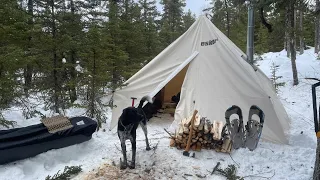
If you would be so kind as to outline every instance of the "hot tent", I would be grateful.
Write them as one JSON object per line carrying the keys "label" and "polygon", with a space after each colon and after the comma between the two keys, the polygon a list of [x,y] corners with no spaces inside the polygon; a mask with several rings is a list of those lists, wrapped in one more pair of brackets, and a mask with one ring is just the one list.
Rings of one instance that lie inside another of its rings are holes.
{"label": "hot tent", "polygon": [[[113,99],[114,107],[112,112],[111,129],[117,126],[118,119],[121,114],[123,109],[131,105],[131,97],[136,97],[138,102],[142,97],[148,94],[153,97],[173,79],[179,76],[182,77],[181,84],[181,96],[174,115],[174,121],[171,127],[177,127],[180,120],[191,115],[194,109],[198,110],[202,117],[206,117],[211,120],[225,121],[224,115],[226,110],[233,105],[239,106],[242,110],[245,124],[248,118],[248,112],[251,105],[256,105],[264,111],[265,115],[265,121],[261,139],[277,143],[286,144],[288,143],[284,132],[289,128],[288,124],[289,120],[284,108],[279,100],[269,79],[264,73],[257,68],[250,65],[244,60],[246,55],[230,40],[208,19],[202,15],[188,30],[133,76],[125,82],[128,85],[115,91]],[[180,84],[175,82],[170,85]]]}

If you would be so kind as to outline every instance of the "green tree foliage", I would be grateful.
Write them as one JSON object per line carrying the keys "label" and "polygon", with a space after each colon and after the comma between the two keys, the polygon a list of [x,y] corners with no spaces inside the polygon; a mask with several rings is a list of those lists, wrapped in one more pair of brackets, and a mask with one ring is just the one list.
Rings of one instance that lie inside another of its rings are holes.
{"label": "green tree foliage", "polygon": [[282,77],[283,76],[278,76],[278,74],[277,74],[279,70],[279,65],[277,65],[273,62],[271,66],[270,65],[271,75],[270,79],[273,84],[274,87],[277,94],[279,91],[280,87],[285,85],[285,82],[279,82],[279,81]]}
{"label": "green tree foliage", "polygon": [[64,170],[61,174],[60,171],[60,170],[54,175],[52,177],[49,175],[44,179],[47,180],[69,180],[74,176],[80,173],[82,170],[81,166],[65,166]]}
{"label": "green tree foliage", "polygon": [[238,2],[229,1],[221,0],[216,0],[218,1],[213,1],[213,5],[212,12],[213,15],[211,20],[218,28],[220,30],[230,38],[238,47],[244,51],[246,50],[246,46],[247,20],[247,11],[245,6],[237,4]]}
{"label": "green tree foliage", "polygon": [[10,121],[6,121],[1,114],[3,110],[10,107],[13,103],[14,99],[22,95],[21,89],[22,87],[22,75],[19,70],[22,66],[24,60],[23,55],[24,57],[24,40],[27,36],[27,22],[26,24],[27,15],[15,1],[9,0],[5,0],[0,3],[0,40],[1,38],[0,45],[0,126],[8,127],[10,125],[14,125]]}
{"label": "green tree foliage", "polygon": [[161,43],[160,43],[158,31],[159,27],[159,23],[157,19],[159,18],[160,14],[160,13],[157,9],[155,0],[139,0],[139,5],[141,9],[141,19],[140,19],[143,24],[142,32],[143,34],[143,42],[142,44],[144,48],[144,58],[143,65],[153,59],[154,55],[158,54],[161,50]]}
{"label": "green tree foliage", "polygon": [[116,3],[118,2],[114,0],[109,0],[108,8],[109,10],[108,15],[109,21],[104,23],[105,29],[105,33],[109,35],[110,39],[111,52],[109,55],[110,60],[109,67],[111,68],[110,73],[111,71],[111,81],[112,85],[111,89],[115,89],[120,86],[124,81],[125,77],[128,77],[127,72],[128,67],[126,66],[128,63],[128,52],[125,51],[125,45],[123,41],[121,27],[122,26],[120,17],[121,13],[120,14],[121,10],[120,4]]}
{"label": "green tree foliage", "polygon": [[141,20],[141,9],[138,4],[133,1],[129,0],[124,0],[122,4],[119,5],[121,13],[120,18],[119,16],[120,22],[120,33],[119,35],[120,41],[123,46],[122,50],[128,54],[128,58],[125,60],[124,67],[127,67],[127,71],[123,71],[124,78],[127,79],[134,73],[142,67],[140,65],[145,59],[147,49],[145,45],[143,45],[145,41],[144,38],[144,24]]}
{"label": "green tree foliage", "polygon": [[[260,54],[266,52],[273,51],[280,51],[284,49],[285,35],[285,31],[286,5],[287,5],[286,1],[265,0],[254,3],[255,15],[255,27],[254,31],[255,45],[255,52]],[[230,33],[229,38],[246,53],[247,19],[247,8],[244,4],[244,1],[228,0],[229,1],[221,0],[213,0],[211,9],[212,17],[212,21],[223,33],[227,35],[228,26],[227,17],[227,12],[229,12]],[[309,5],[306,5],[307,1],[297,0],[297,3],[302,4],[304,13],[303,14],[304,21],[303,22],[303,37],[307,45],[314,45],[314,14],[313,7]],[[270,32],[262,22],[261,17],[262,13],[266,22],[272,26],[272,31]],[[299,34],[297,29],[294,29],[297,35]],[[260,10],[263,6],[263,11]]]}
{"label": "green tree foliage", "polygon": [[[25,104],[23,108],[30,112],[25,114],[29,117],[40,113],[31,109],[23,95],[31,97],[42,97],[45,101],[45,108],[57,113],[63,113],[63,110],[73,105],[78,104],[87,109],[87,115],[98,120],[100,124],[105,121],[105,106],[110,105],[102,101],[104,97],[117,88],[125,85],[124,82],[188,29],[196,19],[195,15],[189,10],[184,13],[185,0],[161,0],[162,11],[157,10],[157,0],[109,0],[105,1],[97,0],[3,0],[0,5],[0,114],[5,109],[17,104],[17,100]],[[262,0],[255,2],[255,52],[260,54],[269,51],[279,51],[284,48],[286,27],[286,14],[287,0]],[[246,52],[247,20],[247,8],[244,4],[244,0],[214,0],[210,9],[212,16],[212,22],[238,46]],[[306,45],[314,45],[315,23],[316,25],[314,7],[307,5],[304,0],[295,0],[297,10],[303,9],[303,30],[293,28],[297,43],[301,39],[297,37],[302,34]],[[81,71],[76,70],[77,66],[81,66]]]}
{"label": "green tree foliage", "polygon": [[161,2],[160,2],[163,6],[163,13],[161,19],[161,27],[160,34],[161,42],[163,46],[163,48],[169,45],[170,44],[183,33],[183,27],[182,29],[183,21],[183,9],[186,5],[184,0],[161,0]]}
{"label": "green tree foliage", "polygon": [[84,61],[80,64],[85,68],[85,72],[78,72],[78,76],[77,81],[79,81],[78,85],[83,88],[79,88],[79,93],[82,104],[81,105],[87,109],[86,113],[89,117],[94,118],[99,122],[99,128],[101,125],[101,123],[106,121],[106,117],[103,112],[104,112],[105,105],[101,101],[103,97],[107,95],[103,88],[110,86],[107,82],[111,82],[112,72],[112,68],[109,68],[112,63],[112,56],[110,56],[114,47],[110,42],[111,38],[106,34],[104,34],[103,29],[96,25],[91,27],[89,31],[87,32],[84,44],[85,50],[82,52],[81,57]]}
{"label": "green tree foliage", "polygon": [[184,32],[188,30],[190,26],[194,23],[196,19],[196,15],[194,13],[193,15],[190,9],[185,13],[183,14],[182,19],[183,24],[182,25],[182,32]]}

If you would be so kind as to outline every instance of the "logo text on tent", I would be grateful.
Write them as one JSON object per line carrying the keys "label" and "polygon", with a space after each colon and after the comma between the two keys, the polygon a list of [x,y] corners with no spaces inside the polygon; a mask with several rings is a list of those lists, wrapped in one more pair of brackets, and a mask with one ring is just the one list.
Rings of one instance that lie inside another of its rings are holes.
{"label": "logo text on tent", "polygon": [[212,39],[214,40],[210,40],[205,42],[201,42],[201,46],[207,46],[215,44],[218,40],[219,39]]}

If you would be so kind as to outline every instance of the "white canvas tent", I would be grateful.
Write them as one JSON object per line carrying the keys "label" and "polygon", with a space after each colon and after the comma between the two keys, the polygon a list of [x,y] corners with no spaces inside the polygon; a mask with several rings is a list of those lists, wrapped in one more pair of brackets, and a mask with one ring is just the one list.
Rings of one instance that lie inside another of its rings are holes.
{"label": "white canvas tent", "polygon": [[[262,134],[262,139],[276,143],[287,144],[288,142],[284,133],[288,128],[289,119],[282,105],[274,91],[273,87],[269,79],[258,68],[254,68],[244,60],[245,54],[230,40],[204,16],[201,16],[187,31],[126,82],[127,86],[117,90],[114,94],[114,103],[115,107],[112,112],[111,129],[117,126],[117,121],[124,108],[131,106],[131,97],[137,97],[136,106],[141,98],[148,94],[152,96],[156,95],[159,91],[167,86],[180,86],[181,94],[180,101],[177,105],[172,126],[173,128],[177,127],[180,120],[191,115],[194,109],[198,110],[202,117],[206,117],[211,120],[216,120],[225,122],[225,111],[234,104],[242,108],[245,124],[248,118],[248,112],[251,105],[256,105],[264,111],[265,115],[265,122]],[[179,76],[182,82],[171,82]]]}

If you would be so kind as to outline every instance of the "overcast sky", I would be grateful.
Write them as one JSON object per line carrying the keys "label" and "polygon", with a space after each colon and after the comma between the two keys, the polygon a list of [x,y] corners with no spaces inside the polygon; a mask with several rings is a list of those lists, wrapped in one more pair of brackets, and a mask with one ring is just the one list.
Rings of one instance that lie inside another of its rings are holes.
{"label": "overcast sky", "polygon": [[[185,11],[187,11],[189,9],[198,16],[202,14],[202,10],[208,7],[208,6],[211,1],[212,0],[186,0],[186,4]],[[159,4],[160,0],[158,0],[158,9],[161,10],[162,10],[162,6]]]}

